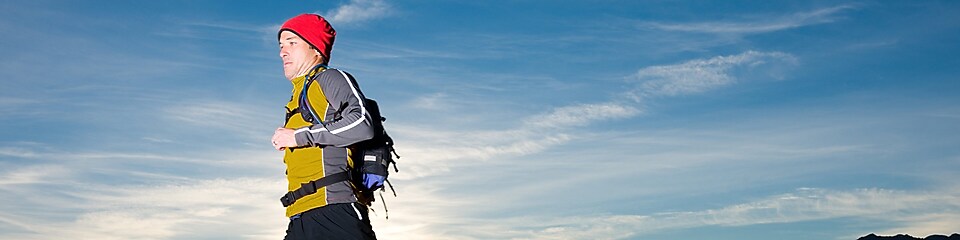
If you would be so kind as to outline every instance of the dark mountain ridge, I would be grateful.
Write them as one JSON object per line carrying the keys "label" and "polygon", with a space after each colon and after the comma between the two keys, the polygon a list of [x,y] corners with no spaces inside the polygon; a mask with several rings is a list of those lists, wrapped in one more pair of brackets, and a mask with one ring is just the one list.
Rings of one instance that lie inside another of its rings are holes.
{"label": "dark mountain ridge", "polygon": [[949,236],[939,235],[931,235],[924,238],[917,238],[909,235],[903,234],[899,234],[895,236],[878,236],[872,233],[870,234],[859,238],[856,240],[960,240],[960,234],[954,233]]}

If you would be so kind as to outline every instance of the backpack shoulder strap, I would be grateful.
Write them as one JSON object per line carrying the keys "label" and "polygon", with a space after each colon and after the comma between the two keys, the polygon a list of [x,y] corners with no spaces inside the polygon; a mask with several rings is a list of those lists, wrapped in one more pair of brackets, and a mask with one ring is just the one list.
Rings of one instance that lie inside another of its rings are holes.
{"label": "backpack shoulder strap", "polygon": [[312,83],[331,68],[324,64],[317,64],[309,73],[313,74],[307,76],[299,98],[299,111],[302,117],[307,121],[313,124],[321,124],[320,119],[315,111],[310,104],[309,99],[307,95],[309,87]]}

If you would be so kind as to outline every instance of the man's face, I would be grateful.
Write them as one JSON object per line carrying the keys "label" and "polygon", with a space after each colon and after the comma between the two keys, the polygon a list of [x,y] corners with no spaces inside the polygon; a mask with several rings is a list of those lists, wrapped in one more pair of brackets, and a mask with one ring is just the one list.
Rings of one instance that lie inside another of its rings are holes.
{"label": "man's face", "polygon": [[304,40],[295,34],[289,31],[282,31],[279,40],[280,54],[283,64],[284,73],[288,80],[304,75],[316,64],[320,62],[320,55]]}

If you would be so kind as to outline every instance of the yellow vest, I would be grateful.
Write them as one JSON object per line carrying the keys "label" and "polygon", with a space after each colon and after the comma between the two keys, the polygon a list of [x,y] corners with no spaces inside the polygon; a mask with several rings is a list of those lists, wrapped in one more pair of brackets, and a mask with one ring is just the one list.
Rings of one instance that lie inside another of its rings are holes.
{"label": "yellow vest", "polygon": [[[286,172],[288,183],[288,191],[293,191],[299,189],[301,184],[324,177],[324,159],[323,148],[314,146],[306,147],[285,150],[284,161],[287,167]],[[308,195],[298,200],[293,204],[287,207],[285,214],[289,217],[302,212],[327,205],[327,192],[325,187],[317,190],[315,194]],[[329,105],[318,83],[314,82],[308,87],[308,101],[317,114],[317,118],[321,122],[325,121],[325,113]],[[317,73],[313,72],[292,80],[293,87],[291,100],[285,105],[288,113],[299,107],[299,101],[303,87],[306,82],[306,76],[311,76]],[[289,118],[284,126],[286,128],[295,129],[308,126],[313,124],[304,120],[298,113]],[[321,67],[317,72],[324,71]],[[346,161],[349,165],[351,161]]]}

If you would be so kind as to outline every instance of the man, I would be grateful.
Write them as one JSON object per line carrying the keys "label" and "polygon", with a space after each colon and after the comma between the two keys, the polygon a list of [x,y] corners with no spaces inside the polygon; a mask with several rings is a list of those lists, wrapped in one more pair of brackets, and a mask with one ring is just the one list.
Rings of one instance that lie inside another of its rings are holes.
{"label": "man", "polygon": [[[353,166],[350,159],[351,152],[346,146],[371,138],[373,134],[370,116],[364,106],[363,96],[355,81],[346,73],[336,69],[328,69],[326,65],[329,59],[336,32],[324,18],[315,14],[302,14],[288,20],[280,27],[278,39],[285,77],[293,84],[291,100],[286,104],[287,115],[284,126],[276,130],[271,141],[275,149],[285,152],[284,161],[287,167],[288,193],[282,200],[290,220],[285,239],[376,239],[369,220],[366,206],[359,203],[354,186],[348,179],[346,172]],[[304,100],[303,90],[307,93]]]}

